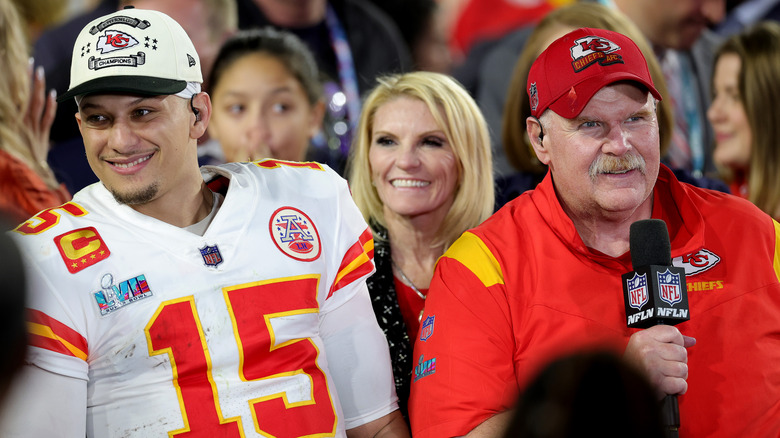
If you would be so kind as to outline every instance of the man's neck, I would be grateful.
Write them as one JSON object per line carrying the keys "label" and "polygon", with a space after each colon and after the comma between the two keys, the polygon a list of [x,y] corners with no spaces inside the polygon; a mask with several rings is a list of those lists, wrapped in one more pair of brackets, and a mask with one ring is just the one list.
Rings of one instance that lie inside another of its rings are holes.
{"label": "man's neck", "polygon": [[651,218],[652,214],[653,197],[651,196],[634,211],[617,213],[605,212],[599,216],[585,215],[579,215],[570,211],[566,211],[567,215],[571,218],[575,228],[586,246],[612,257],[619,257],[629,251],[630,224],[639,220]]}
{"label": "man's neck", "polygon": [[130,207],[143,214],[178,227],[183,228],[197,223],[206,217],[210,213],[213,203],[213,195],[210,189],[202,181],[201,184],[192,190],[185,191],[181,190],[174,194],[170,193],[160,197],[146,204],[132,205]]}

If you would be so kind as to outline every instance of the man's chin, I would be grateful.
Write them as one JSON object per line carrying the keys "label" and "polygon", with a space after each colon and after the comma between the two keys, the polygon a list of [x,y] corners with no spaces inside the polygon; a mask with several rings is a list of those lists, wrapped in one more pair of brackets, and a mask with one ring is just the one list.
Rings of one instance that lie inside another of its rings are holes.
{"label": "man's chin", "polygon": [[604,211],[614,213],[634,211],[647,201],[652,191],[648,192],[644,190],[634,187],[627,187],[623,188],[614,188],[607,193],[602,193],[598,203]]}
{"label": "man's chin", "polygon": [[132,191],[121,191],[107,187],[110,192],[116,201],[120,204],[128,205],[129,206],[145,204],[152,201],[157,196],[158,188],[157,184],[152,184],[144,188]]}

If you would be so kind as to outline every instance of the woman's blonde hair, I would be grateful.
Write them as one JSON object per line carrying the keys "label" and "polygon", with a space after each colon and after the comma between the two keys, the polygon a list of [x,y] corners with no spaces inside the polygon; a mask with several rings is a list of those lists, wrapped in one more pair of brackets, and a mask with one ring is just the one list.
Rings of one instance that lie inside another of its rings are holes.
{"label": "woman's blonde hair", "polygon": [[780,23],[766,21],[756,25],[727,39],[717,51],[715,57],[715,64],[723,54],[735,54],[742,60],[738,81],[739,92],[752,135],[751,149],[748,176],[748,197],[751,202],[776,219],[780,217],[780,148],[777,143],[780,136],[780,109],[777,104],[780,100]]}
{"label": "woman's blonde hair", "polygon": [[52,187],[58,186],[53,176],[40,171],[41,165],[32,154],[31,146],[35,140],[32,131],[26,124],[24,120],[31,93],[31,86],[28,68],[29,64],[28,44],[23,23],[19,14],[12,2],[4,1],[0,3],[0,64],[5,67],[0,79],[0,111],[0,148],[20,160],[43,177],[44,181]]}
{"label": "woman's blonde hair", "polygon": [[347,169],[353,197],[368,223],[386,228],[382,202],[373,184],[369,155],[372,139],[374,117],[379,107],[395,99],[403,97],[418,99],[425,103],[438,125],[444,133],[455,155],[459,170],[459,179],[452,205],[438,231],[434,244],[447,247],[465,231],[476,226],[492,214],[494,206],[494,189],[491,150],[487,125],[481,112],[473,99],[459,83],[447,75],[430,72],[414,72],[405,74],[389,76],[378,79],[378,84],[366,98],[354,139]]}
{"label": "woman's blonde hair", "polygon": [[657,117],[659,129],[661,156],[665,155],[669,145],[674,124],[672,107],[668,98],[668,92],[660,65],[646,39],[633,22],[619,11],[596,3],[582,2],[561,7],[550,12],[539,22],[529,37],[523,50],[516,63],[508,91],[502,123],[502,135],[503,145],[509,163],[518,170],[531,173],[542,174],[546,172],[546,166],[539,162],[530,145],[526,130],[526,119],[531,115],[529,98],[526,90],[528,73],[533,62],[544,49],[542,45],[548,40],[556,26],[600,28],[617,32],[629,37],[635,42],[646,58],[649,70],[655,86],[664,99],[658,103]]}

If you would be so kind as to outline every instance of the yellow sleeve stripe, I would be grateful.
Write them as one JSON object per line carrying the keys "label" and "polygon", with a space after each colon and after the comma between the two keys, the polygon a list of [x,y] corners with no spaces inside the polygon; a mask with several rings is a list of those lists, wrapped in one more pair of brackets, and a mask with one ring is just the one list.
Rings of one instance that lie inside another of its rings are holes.
{"label": "yellow sleeve stripe", "polygon": [[348,274],[354,271],[359,267],[371,261],[369,255],[373,250],[373,239],[363,245],[363,252],[350,262],[347,266],[342,268],[338,273],[336,279],[334,283],[338,283]]}
{"label": "yellow sleeve stripe", "polygon": [[343,259],[335,280],[329,291],[328,298],[336,291],[358,279],[371,273],[374,268],[373,257],[374,259],[374,248],[373,235],[370,229],[366,228],[357,241],[347,251]]}
{"label": "yellow sleeve stripe", "polygon": [[490,250],[480,238],[469,232],[465,232],[448,250],[443,256],[457,260],[477,276],[485,287],[489,287],[496,284],[504,284],[504,279],[501,267],[496,259]]}
{"label": "yellow sleeve stripe", "polygon": [[[32,337],[30,344],[47,348],[54,351],[61,350],[60,352],[65,353],[62,347],[73,356],[86,361],[87,359],[87,353],[56,334],[54,332],[50,327],[44,325],[31,322],[27,323],[28,332]],[[36,341],[36,336],[48,340],[49,342]]]}

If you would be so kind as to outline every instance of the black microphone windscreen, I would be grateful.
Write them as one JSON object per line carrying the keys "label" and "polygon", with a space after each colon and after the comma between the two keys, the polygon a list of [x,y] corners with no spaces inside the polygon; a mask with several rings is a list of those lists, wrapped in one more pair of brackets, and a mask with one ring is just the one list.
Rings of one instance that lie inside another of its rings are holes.
{"label": "black microphone windscreen", "polygon": [[659,219],[648,219],[637,221],[631,224],[629,240],[630,246],[630,253],[633,267],[656,265],[662,265],[666,266],[671,265],[671,247],[667,227],[664,221]]}

